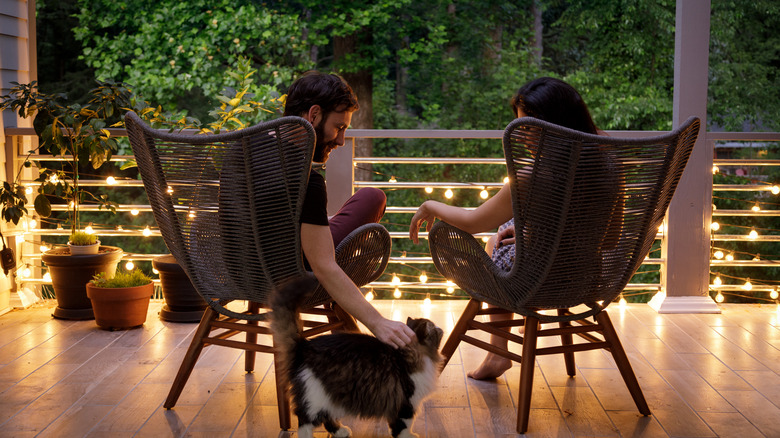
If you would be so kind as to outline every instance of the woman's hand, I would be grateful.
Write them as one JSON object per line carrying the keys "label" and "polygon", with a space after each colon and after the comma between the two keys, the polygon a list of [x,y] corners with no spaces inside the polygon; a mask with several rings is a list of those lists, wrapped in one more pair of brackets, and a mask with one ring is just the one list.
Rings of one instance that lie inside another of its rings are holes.
{"label": "woman's hand", "polygon": [[430,232],[436,217],[432,211],[431,204],[432,201],[425,201],[418,209],[412,218],[410,223],[409,236],[412,241],[416,244],[420,243],[418,235],[420,227],[427,222],[425,229]]}
{"label": "woman's hand", "polygon": [[515,244],[515,229],[513,224],[501,230],[497,234],[497,238],[496,249],[506,245]]}
{"label": "woman's hand", "polygon": [[384,343],[396,348],[402,348],[413,342],[417,338],[409,326],[400,322],[382,318],[369,328],[376,337],[377,338]]}

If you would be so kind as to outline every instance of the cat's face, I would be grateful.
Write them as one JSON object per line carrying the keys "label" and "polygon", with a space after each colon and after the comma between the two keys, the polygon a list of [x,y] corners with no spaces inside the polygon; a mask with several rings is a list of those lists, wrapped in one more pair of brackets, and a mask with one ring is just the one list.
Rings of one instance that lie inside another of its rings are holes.
{"label": "cat's face", "polygon": [[432,348],[438,351],[443,335],[443,331],[439,328],[430,320],[423,318],[408,318],[406,324],[414,331],[419,343]]}

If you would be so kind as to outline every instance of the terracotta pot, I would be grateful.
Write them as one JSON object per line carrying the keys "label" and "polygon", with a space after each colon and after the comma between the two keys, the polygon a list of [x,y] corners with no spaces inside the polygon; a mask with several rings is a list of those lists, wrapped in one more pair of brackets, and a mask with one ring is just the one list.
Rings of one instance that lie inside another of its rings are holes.
{"label": "terracotta pot", "polygon": [[91,301],[97,325],[106,330],[126,329],[143,325],[146,320],[150,299],[154,291],[153,283],[140,286],[121,288],[101,288],[88,283],[86,287],[88,297]]}
{"label": "terracotta pot", "polygon": [[110,246],[101,246],[98,254],[86,255],[71,255],[68,248],[56,248],[42,254],[42,260],[46,265],[52,278],[52,284],[58,304],[54,311],[53,316],[60,319],[81,320],[94,318],[92,306],[86,292],[86,285],[98,272],[106,272],[107,276],[112,277],[123,254],[121,248]]}

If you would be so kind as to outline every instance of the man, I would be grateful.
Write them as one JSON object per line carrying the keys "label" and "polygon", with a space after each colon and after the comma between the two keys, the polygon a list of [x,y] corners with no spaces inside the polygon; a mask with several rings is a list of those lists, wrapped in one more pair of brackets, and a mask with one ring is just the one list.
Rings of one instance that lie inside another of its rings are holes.
{"label": "man", "polygon": [[[330,220],[327,215],[327,195],[325,181],[322,175],[312,169],[301,217],[301,243],[303,252],[315,276],[332,297],[341,307],[360,321],[381,341],[397,348],[405,346],[413,340],[414,332],[403,323],[386,319],[364,298],[361,292],[336,262],[334,247],[353,230],[364,224],[379,221],[384,213],[386,198],[380,189],[364,188],[355,193]],[[345,145],[344,134],[352,119],[352,115],[359,107],[356,96],[349,85],[339,76],[311,71],[298,78],[288,89],[284,115],[300,116],[311,123],[317,133],[313,162],[325,163],[333,149]]]}

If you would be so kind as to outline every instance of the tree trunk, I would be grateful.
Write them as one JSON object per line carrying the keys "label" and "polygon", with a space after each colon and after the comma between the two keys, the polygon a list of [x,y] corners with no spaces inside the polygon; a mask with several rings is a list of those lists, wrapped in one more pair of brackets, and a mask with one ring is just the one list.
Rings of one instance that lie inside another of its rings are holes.
{"label": "tree trunk", "polygon": [[531,13],[534,18],[534,22],[533,26],[534,34],[532,44],[534,48],[534,62],[537,67],[541,68],[542,64],[543,44],[542,6],[540,5],[539,0],[533,0],[531,7]]}
{"label": "tree trunk", "polygon": [[[342,65],[340,69],[342,77],[348,82],[356,94],[361,108],[353,114],[351,126],[358,129],[373,129],[373,80],[372,71],[367,68],[354,69],[347,65]],[[371,35],[370,30],[365,29],[358,33],[340,37],[334,37],[334,60],[338,66],[348,56],[353,59],[359,59],[360,53],[360,46],[368,46],[371,42]],[[373,143],[371,139],[360,139],[355,142],[354,156],[359,157],[373,156]],[[355,168],[355,181],[368,181],[372,180],[373,171],[370,165],[363,164]]]}

